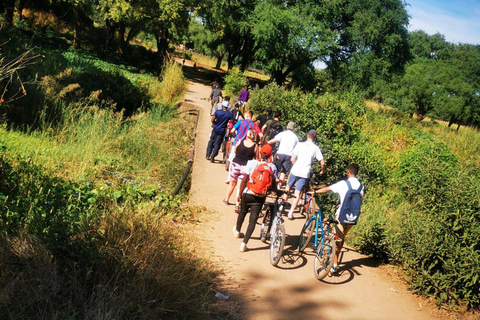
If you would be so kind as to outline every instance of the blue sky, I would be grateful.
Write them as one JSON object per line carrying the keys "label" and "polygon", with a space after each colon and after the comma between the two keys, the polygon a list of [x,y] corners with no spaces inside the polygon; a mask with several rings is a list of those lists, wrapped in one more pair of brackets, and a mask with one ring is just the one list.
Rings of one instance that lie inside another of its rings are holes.
{"label": "blue sky", "polygon": [[480,44],[480,0],[406,0],[407,4],[407,10],[410,16],[410,20],[409,31],[422,30],[431,35],[437,33],[443,34],[448,42],[457,43],[461,43]]}

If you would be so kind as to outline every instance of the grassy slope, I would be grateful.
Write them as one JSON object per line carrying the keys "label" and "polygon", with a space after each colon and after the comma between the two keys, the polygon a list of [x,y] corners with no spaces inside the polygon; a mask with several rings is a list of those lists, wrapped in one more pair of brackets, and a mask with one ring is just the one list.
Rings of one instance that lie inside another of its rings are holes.
{"label": "grassy slope", "polygon": [[[184,205],[182,196],[174,198],[168,195],[180,178],[187,161],[193,123],[186,115],[178,114],[171,104],[182,93],[185,83],[179,66],[174,64],[165,67],[161,82],[153,75],[137,73],[136,69],[110,63],[80,52],[63,52],[42,47],[44,58],[52,68],[44,75],[39,70],[40,85],[28,87],[37,92],[39,112],[44,112],[40,104],[55,106],[60,116],[55,123],[45,121],[33,131],[0,128],[0,257],[0,318],[34,318],[41,314],[45,319],[87,318],[143,319],[162,318],[198,318],[206,315],[202,305],[213,297],[211,288],[216,275],[208,262],[188,249],[192,238],[180,222],[195,220],[196,209]],[[85,90],[90,83],[83,78],[83,71],[90,72],[101,69],[104,79],[115,78],[122,85],[142,94],[142,99],[148,99],[148,108],[142,108],[126,119],[108,102],[109,96],[99,97],[97,88]],[[61,65],[48,59],[63,56]],[[19,108],[23,102],[19,100],[11,109]]]}

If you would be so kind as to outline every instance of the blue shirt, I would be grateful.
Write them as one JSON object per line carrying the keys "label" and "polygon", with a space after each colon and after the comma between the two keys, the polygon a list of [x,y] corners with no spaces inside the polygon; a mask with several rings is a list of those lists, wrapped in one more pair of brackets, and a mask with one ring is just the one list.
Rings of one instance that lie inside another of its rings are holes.
{"label": "blue shirt", "polygon": [[221,110],[217,110],[214,114],[215,119],[213,127],[213,132],[217,134],[225,134],[225,129],[227,128],[229,120],[233,120],[232,114],[227,110],[224,111],[223,109]]}

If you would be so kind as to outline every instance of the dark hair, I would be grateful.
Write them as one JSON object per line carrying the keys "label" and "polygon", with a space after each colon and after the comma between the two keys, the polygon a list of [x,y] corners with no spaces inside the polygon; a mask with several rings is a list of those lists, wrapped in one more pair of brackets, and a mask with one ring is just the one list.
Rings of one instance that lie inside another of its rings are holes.
{"label": "dark hair", "polygon": [[230,96],[225,96],[224,100],[227,101],[231,100],[230,99]]}
{"label": "dark hair", "polygon": [[240,104],[238,102],[234,104],[235,109],[236,108],[239,108],[240,106]]}
{"label": "dark hair", "polygon": [[277,118],[281,117],[282,116],[282,112],[280,110],[276,110],[278,111],[275,111],[274,117]]}
{"label": "dark hair", "polygon": [[267,114],[271,115],[272,113],[272,109],[271,108],[267,108],[266,111]]}
{"label": "dark hair", "polygon": [[356,176],[357,175],[359,170],[359,166],[355,163],[352,163],[348,165],[347,170],[351,172],[350,173]]}

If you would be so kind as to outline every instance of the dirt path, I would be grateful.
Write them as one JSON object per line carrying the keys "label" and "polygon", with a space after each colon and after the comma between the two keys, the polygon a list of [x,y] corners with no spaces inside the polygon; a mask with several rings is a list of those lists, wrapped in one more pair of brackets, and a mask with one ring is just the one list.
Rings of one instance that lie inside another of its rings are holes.
{"label": "dirt path", "polygon": [[[224,270],[227,294],[233,304],[238,303],[237,309],[247,319],[432,319],[436,310],[422,306],[419,299],[408,292],[404,285],[394,281],[384,274],[375,261],[350,249],[344,249],[338,276],[328,277],[321,283],[313,277],[313,257],[309,250],[305,256],[299,256],[295,250],[299,232],[305,220],[299,219],[292,221],[286,220],[286,253],[277,268],[269,264],[269,247],[258,239],[259,229],[258,225],[248,245],[249,251],[242,253],[238,251],[242,239],[235,239],[231,230],[237,219],[233,205],[225,206],[222,202],[226,188],[225,180],[227,175],[223,165],[218,163],[213,164],[205,159],[205,151],[211,129],[209,110],[209,104],[205,99],[211,90],[209,86],[196,80],[189,83],[185,101],[197,106],[200,110],[191,193],[191,201],[217,213],[214,218],[203,221],[199,231],[201,235],[211,247],[212,261]],[[244,224],[242,232],[245,232],[246,224]]]}

